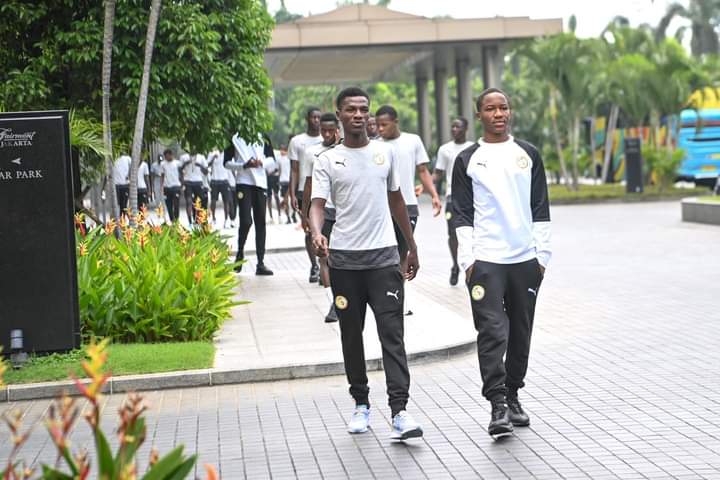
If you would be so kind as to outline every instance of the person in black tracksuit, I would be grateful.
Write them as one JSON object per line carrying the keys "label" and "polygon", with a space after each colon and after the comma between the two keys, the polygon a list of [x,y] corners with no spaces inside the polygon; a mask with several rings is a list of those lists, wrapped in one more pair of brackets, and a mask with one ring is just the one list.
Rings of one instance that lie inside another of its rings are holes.
{"label": "person in black tracksuit", "polygon": [[[369,112],[369,96],[359,88],[351,87],[340,92],[336,101],[338,117],[343,126],[344,140],[342,144],[328,148],[318,155],[313,167],[310,224],[313,245],[319,257],[329,257],[330,281],[339,322],[345,370],[355,406],[347,431],[356,434],[367,432],[370,412],[368,379],[366,371],[363,337],[365,315],[368,305],[373,310],[381,345],[392,424],[392,438],[400,440],[422,436],[422,428],[405,409],[409,398],[410,377],[404,343],[403,292],[403,278],[413,279],[419,267],[416,247],[405,204],[400,189],[399,164],[394,149],[388,144],[368,139],[366,129]],[[408,244],[407,268],[401,272],[399,267],[400,259],[393,226],[394,217]],[[330,244],[322,231],[325,218],[324,209],[329,198],[334,202],[336,213]]]}
{"label": "person in black tracksuit", "polygon": [[462,151],[455,160],[452,179],[453,206],[458,247],[458,263],[465,272],[477,337],[477,347],[483,386],[483,394],[492,404],[492,414],[488,430],[491,435],[512,433],[513,426],[528,426],[529,420],[518,399],[518,390],[524,386],[537,294],[551,255],[549,202],[543,162],[536,148],[527,142],[513,138],[509,133],[511,114],[510,103],[506,94],[500,90],[492,88],[484,91],[477,100],[477,115],[484,127],[483,137],[474,145]]}

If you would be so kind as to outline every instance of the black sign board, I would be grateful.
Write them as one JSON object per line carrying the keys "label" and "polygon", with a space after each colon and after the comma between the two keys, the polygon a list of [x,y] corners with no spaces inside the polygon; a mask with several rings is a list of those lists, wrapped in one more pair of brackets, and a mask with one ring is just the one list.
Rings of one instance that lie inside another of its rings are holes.
{"label": "black sign board", "polygon": [[0,203],[2,210],[0,217],[0,341],[6,354],[10,352],[10,331],[22,329],[25,351],[47,352],[68,350],[80,346],[80,337],[76,263],[73,216],[73,198],[68,115],[66,111],[44,112],[0,113]]}
{"label": "black sign board", "polygon": [[642,168],[641,140],[638,138],[626,138],[624,141],[625,165],[626,175],[626,193],[643,193]]}

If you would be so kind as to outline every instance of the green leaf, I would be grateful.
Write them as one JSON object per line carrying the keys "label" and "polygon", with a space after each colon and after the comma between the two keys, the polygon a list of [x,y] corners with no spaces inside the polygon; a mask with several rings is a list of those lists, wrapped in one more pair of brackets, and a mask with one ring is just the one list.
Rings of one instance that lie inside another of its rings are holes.
{"label": "green leaf", "polygon": [[116,475],[115,468],[116,466],[113,459],[113,456],[106,438],[99,426],[95,431],[96,448],[98,457],[99,476],[111,479]]}

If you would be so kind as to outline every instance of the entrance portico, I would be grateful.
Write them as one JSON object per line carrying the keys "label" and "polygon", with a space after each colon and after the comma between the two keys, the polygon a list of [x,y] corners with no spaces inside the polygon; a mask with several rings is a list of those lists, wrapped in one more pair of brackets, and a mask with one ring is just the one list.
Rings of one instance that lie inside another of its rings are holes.
{"label": "entrance portico", "polygon": [[[457,113],[469,119],[473,116],[472,79],[473,68],[481,68],[484,86],[501,86],[505,46],[511,41],[559,33],[562,29],[562,19],[532,19],[525,17],[502,17],[470,19],[428,18],[399,12],[373,5],[358,4],[341,7],[326,13],[303,18],[276,26],[265,56],[265,64],[275,87],[324,84],[348,85],[353,83],[383,81],[415,81],[418,118],[418,131],[426,146],[432,144],[430,123],[429,80],[434,82],[436,139],[439,145],[450,140],[450,113],[448,79],[455,75],[457,86]],[[475,138],[471,123],[469,138]],[[348,54],[352,54],[353,62],[347,62]]]}

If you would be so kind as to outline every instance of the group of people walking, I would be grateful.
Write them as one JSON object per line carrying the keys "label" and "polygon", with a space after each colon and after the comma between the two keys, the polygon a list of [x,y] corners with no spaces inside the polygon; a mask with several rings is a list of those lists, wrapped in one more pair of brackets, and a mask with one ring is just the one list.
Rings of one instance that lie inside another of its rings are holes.
{"label": "group of people walking", "polygon": [[[239,219],[237,270],[241,270],[249,230],[255,224],[256,275],[274,274],[264,263],[267,202],[279,188],[301,220],[310,267],[309,282],[320,282],[328,296],[327,322],[339,322],[345,371],[355,405],[346,429],[355,435],[368,431],[371,410],[363,340],[365,316],[368,305],[374,313],[381,346],[392,425],[392,438],[403,440],[424,435],[421,426],[407,410],[410,379],[404,340],[405,296],[404,284],[418,276],[420,261],[414,231],[419,219],[418,196],[424,192],[430,196],[434,215],[440,215],[443,206],[434,183],[446,179],[445,215],[452,263],[449,283],[456,286],[463,271],[477,335],[477,350],[484,395],[491,405],[491,417],[487,432],[495,437],[531,423],[519,400],[518,392],[524,385],[538,291],[551,256],[549,203],[543,162],[536,147],[510,135],[512,112],[509,96],[497,88],[485,89],[476,100],[477,116],[483,127],[483,136],[476,142],[467,141],[468,119],[458,117],[451,124],[452,140],[439,148],[433,174],[422,140],[416,135],[401,131],[397,110],[385,104],[371,114],[369,95],[358,87],[342,89],[336,99],[336,112],[306,111],[306,131],[291,138],[277,159],[267,136],[247,140],[235,135],[225,151],[176,160],[169,150],[160,166],[161,183],[171,220],[177,218],[181,189],[202,200],[202,185],[194,175],[209,175],[212,198],[222,195],[226,213],[235,209],[227,203],[236,201]],[[232,191],[228,178],[234,178],[235,195],[225,194]],[[280,171],[279,180],[267,173]]]}

